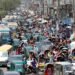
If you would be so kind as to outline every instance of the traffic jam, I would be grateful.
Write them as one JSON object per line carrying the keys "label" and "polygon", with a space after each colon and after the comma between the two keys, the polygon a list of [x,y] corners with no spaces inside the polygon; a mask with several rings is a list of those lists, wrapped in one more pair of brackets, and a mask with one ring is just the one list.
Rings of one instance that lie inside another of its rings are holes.
{"label": "traffic jam", "polygon": [[[62,20],[62,21],[47,17],[43,17],[36,15],[33,11],[27,10],[29,11],[18,12],[20,13],[16,12],[11,14],[6,15],[0,22],[0,75],[75,75],[75,36],[73,22],[65,22],[68,20]],[[6,68],[6,71],[4,71],[4,69],[1,68]]]}

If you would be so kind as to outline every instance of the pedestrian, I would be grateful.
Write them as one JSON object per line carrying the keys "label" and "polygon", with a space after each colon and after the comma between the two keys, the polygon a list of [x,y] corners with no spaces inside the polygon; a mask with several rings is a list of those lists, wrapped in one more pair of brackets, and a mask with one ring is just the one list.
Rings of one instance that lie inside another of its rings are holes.
{"label": "pedestrian", "polygon": [[44,75],[54,75],[54,65],[52,64],[48,64],[46,68],[45,73]]}
{"label": "pedestrian", "polygon": [[21,53],[22,48],[20,47],[18,47],[16,51],[17,56],[18,54],[22,54]]}

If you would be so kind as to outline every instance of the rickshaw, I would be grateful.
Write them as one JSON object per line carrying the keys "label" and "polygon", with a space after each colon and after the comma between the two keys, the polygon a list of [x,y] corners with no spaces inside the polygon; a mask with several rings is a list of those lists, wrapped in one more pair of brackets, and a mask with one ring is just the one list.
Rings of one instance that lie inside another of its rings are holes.
{"label": "rickshaw", "polygon": [[9,60],[8,66],[8,70],[13,71],[17,71],[23,74],[24,72],[25,74],[25,70],[24,65],[26,65],[26,61],[24,60],[23,55],[14,55],[10,57]]}
{"label": "rickshaw", "polygon": [[18,25],[16,22],[8,22],[8,27],[14,29],[12,30],[16,30],[16,29]]}
{"label": "rickshaw", "polygon": [[9,69],[11,67],[9,66],[13,63],[18,64],[23,64],[23,55],[13,55],[9,57],[8,64],[7,65]]}
{"label": "rickshaw", "polygon": [[1,33],[0,40],[1,44],[9,43],[7,44],[9,44],[11,40],[10,33],[10,29],[7,27],[3,25],[1,25],[0,28],[0,35]]}
{"label": "rickshaw", "polygon": [[0,66],[5,65],[3,66],[7,66],[9,56],[10,56],[12,49],[12,45],[9,45],[8,44],[0,46]]}
{"label": "rickshaw", "polygon": [[56,75],[71,75],[73,71],[72,70],[72,63],[68,62],[55,62],[54,66],[55,64],[55,71]]}
{"label": "rickshaw", "polygon": [[11,71],[16,71],[22,74],[23,75],[24,75],[25,71],[24,66],[23,68],[24,63],[23,65],[24,62],[20,60],[16,61],[18,60],[12,62],[12,64],[11,62],[9,67],[8,70]]}

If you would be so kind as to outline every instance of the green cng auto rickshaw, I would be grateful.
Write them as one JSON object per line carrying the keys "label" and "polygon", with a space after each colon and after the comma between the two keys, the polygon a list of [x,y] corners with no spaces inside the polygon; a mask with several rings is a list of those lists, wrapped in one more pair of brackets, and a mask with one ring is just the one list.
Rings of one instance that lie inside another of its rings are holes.
{"label": "green cng auto rickshaw", "polygon": [[25,67],[24,69],[25,61],[23,59],[23,55],[12,55],[14,56],[10,56],[9,59],[8,70],[12,71],[16,71],[22,74],[26,73],[25,72]]}
{"label": "green cng auto rickshaw", "polygon": [[72,73],[72,63],[68,62],[55,62],[55,71],[56,75],[71,75]]}

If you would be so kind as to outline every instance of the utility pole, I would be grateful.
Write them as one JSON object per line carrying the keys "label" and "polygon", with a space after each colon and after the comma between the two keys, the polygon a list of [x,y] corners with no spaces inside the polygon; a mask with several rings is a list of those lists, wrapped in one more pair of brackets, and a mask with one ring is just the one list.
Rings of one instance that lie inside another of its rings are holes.
{"label": "utility pole", "polygon": [[60,0],[57,0],[58,5],[57,8],[57,16],[58,20],[60,17],[59,12],[60,14],[59,10],[60,12]]}

